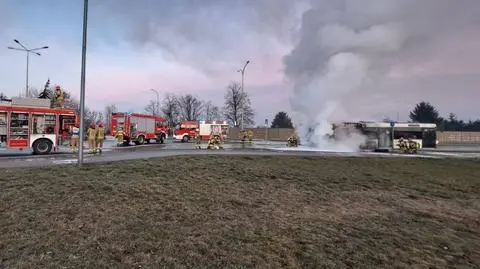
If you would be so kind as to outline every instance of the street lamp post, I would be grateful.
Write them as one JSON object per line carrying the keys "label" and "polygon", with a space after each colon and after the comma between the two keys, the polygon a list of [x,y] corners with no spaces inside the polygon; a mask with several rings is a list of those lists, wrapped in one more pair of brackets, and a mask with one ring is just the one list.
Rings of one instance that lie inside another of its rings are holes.
{"label": "street lamp post", "polygon": [[156,111],[155,112],[157,116],[160,114],[159,106],[160,104],[159,97],[159,93],[158,91],[154,89],[149,89],[152,91],[156,94],[157,99],[155,100],[157,100],[156,103],[156,109],[155,109]]}
{"label": "street lamp post", "polygon": [[[244,90],[244,86],[245,70],[247,66],[250,62],[251,61],[247,60],[242,69],[237,70],[237,72],[240,72],[242,77],[241,82],[241,88],[242,98],[243,96]],[[244,108],[242,108],[241,117],[241,128],[243,131],[244,127],[244,119],[243,121],[244,115]]]}
{"label": "street lamp post", "polygon": [[30,53],[32,53],[38,56],[41,56],[41,54],[37,52],[37,51],[50,48],[48,46],[38,47],[39,48],[30,49],[26,48],[21,42],[16,39],[14,39],[14,42],[21,46],[21,48],[9,47],[8,48],[8,49],[26,52],[26,98],[28,98],[29,92],[29,57]]}
{"label": "street lamp post", "polygon": [[84,0],[83,28],[82,47],[81,71],[80,99],[80,135],[79,133],[80,139],[80,148],[78,152],[78,158],[77,162],[79,167],[82,167],[83,161],[83,148],[84,134],[85,112],[85,83],[86,61],[87,38],[88,6],[88,0]]}

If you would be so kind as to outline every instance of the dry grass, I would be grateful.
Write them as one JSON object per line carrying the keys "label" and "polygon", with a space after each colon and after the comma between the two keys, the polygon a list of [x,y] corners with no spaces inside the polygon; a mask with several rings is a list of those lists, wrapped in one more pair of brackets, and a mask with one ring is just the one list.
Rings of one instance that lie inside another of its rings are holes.
{"label": "dry grass", "polygon": [[449,160],[330,158],[275,157],[210,157],[179,157],[100,165],[89,165],[81,170],[71,167],[54,167],[39,169],[13,169],[0,171],[0,268],[480,268],[480,161]]}

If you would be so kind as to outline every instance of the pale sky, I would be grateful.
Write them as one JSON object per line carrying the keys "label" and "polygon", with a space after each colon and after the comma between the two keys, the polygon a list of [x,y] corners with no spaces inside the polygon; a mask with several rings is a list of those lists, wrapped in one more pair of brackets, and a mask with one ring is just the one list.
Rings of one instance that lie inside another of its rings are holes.
{"label": "pale sky", "polygon": [[[231,80],[240,80],[240,74],[236,72],[247,59],[252,62],[246,69],[245,90],[250,94],[256,117],[256,124],[261,124],[267,116],[270,120],[280,110],[289,111],[293,85],[284,74],[284,57],[292,52],[298,41],[298,33],[302,20],[302,12],[309,7],[310,1],[276,0],[155,0],[98,0],[90,1],[86,88],[86,104],[90,109],[101,110],[108,104],[115,104],[123,111],[139,111],[156,96],[148,89],[157,89],[161,94],[169,92],[176,94],[192,93],[221,107],[226,87]],[[461,28],[436,35],[435,42],[428,42],[398,59],[385,75],[376,79],[370,88],[357,91],[343,101],[348,113],[364,119],[380,119],[384,117],[407,119],[408,113],[416,103],[425,100],[437,106],[443,117],[452,111],[465,120],[480,118],[478,102],[480,98],[480,27],[480,1],[457,0],[459,11],[444,16],[446,22],[458,23]],[[18,39],[29,48],[49,46],[40,56],[30,56],[30,87],[41,89],[48,77],[54,85],[58,84],[79,98],[83,4],[82,0],[1,0],[0,6],[0,91],[14,97],[25,90],[26,57],[24,53],[8,50],[7,46],[16,46],[12,39]],[[469,17],[464,14],[463,10],[470,10]],[[374,0],[358,0],[368,4]],[[320,2],[329,0],[313,0]]]}

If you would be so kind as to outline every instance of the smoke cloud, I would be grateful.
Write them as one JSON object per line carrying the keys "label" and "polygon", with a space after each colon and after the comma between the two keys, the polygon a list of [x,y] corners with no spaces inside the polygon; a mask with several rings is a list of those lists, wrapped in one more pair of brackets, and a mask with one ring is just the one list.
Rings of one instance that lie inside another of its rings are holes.
{"label": "smoke cloud", "polygon": [[287,0],[245,0],[241,1],[225,0],[177,0],[173,1],[145,0],[140,1],[120,0],[101,0],[93,2],[94,8],[102,16],[98,18],[98,25],[104,24],[105,18],[103,14],[114,14],[108,19],[118,21],[123,27],[123,40],[133,44],[138,48],[157,50],[161,50],[167,60],[178,62],[209,73],[228,68],[232,69],[232,62],[241,63],[247,59],[256,57],[260,61],[260,56],[267,54],[265,51],[257,53],[261,48],[275,49],[280,44],[291,44],[291,37],[295,23],[299,16],[297,6],[306,0],[295,1]]}
{"label": "smoke cloud", "polygon": [[480,18],[480,1],[472,0],[421,0],[312,0],[310,9],[304,12],[299,33],[299,41],[290,54],[284,57],[285,73],[295,84],[291,104],[299,136],[309,145],[324,149],[331,149],[346,145],[352,150],[359,147],[350,143],[335,143],[324,137],[331,132],[330,122],[343,119],[336,118],[337,111],[342,108],[342,102],[350,95],[369,87],[375,87],[375,81],[382,77],[403,57],[411,57],[424,51],[431,45],[452,32],[477,26]]}

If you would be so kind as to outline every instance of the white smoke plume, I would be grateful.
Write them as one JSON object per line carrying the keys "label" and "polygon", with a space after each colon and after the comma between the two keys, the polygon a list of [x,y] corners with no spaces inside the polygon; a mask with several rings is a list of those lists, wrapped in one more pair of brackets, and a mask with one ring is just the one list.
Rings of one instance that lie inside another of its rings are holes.
{"label": "white smoke plume", "polygon": [[363,139],[355,138],[353,142],[335,143],[325,137],[331,132],[330,122],[337,120],[336,113],[342,107],[342,101],[350,94],[368,86],[374,87],[376,79],[385,75],[398,59],[417,53],[448,32],[471,24],[472,20],[478,20],[480,1],[472,0],[424,0],[420,1],[408,0],[311,0],[311,8],[304,13],[297,46],[284,58],[286,75],[294,82],[294,92],[291,98],[291,104],[298,134],[304,143],[323,149],[333,150],[338,148],[356,150]]}

